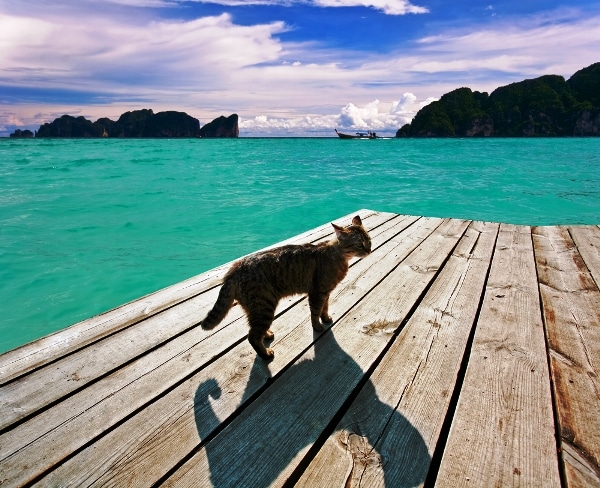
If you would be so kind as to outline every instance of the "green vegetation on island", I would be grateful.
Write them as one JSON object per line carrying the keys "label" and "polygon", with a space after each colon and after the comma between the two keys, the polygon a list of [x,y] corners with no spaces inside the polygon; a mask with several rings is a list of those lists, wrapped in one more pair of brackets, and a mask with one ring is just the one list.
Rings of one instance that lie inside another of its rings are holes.
{"label": "green vegetation on island", "polygon": [[463,87],[450,92],[420,110],[411,122],[397,131],[396,137],[491,137],[592,136],[600,136],[600,62],[576,72],[567,82],[562,76],[548,75],[511,84],[496,89],[490,95]]}

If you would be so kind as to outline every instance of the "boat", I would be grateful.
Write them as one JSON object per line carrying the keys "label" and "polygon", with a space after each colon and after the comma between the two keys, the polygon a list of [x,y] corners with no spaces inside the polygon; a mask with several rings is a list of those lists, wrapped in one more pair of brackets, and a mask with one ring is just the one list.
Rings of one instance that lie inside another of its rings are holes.
{"label": "boat", "polygon": [[377,136],[375,132],[371,131],[365,132],[357,132],[353,135],[351,134],[347,134],[339,132],[337,129],[334,129],[336,133],[340,139],[374,139],[381,138]]}

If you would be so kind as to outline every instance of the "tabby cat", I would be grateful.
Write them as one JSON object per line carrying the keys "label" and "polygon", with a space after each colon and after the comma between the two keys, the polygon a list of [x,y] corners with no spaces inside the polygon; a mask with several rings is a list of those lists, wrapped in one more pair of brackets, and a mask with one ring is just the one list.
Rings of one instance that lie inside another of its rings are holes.
{"label": "tabby cat", "polygon": [[308,294],[312,326],[317,331],[323,330],[322,322],[326,324],[333,323],[328,311],[329,296],[338,283],[344,278],[348,270],[348,262],[354,256],[363,257],[371,253],[371,240],[359,216],[355,216],[350,226],[342,227],[332,223],[337,237],[328,242],[318,244],[288,245],[261,252],[244,258],[234,263],[226,275],[216,303],[201,323],[202,329],[209,330],[217,326],[225,317],[236,299],[247,314],[250,329],[248,340],[259,356],[266,360],[271,360],[274,356],[273,349],[265,347],[263,341],[275,337],[270,328],[273,321],[277,304],[283,297],[296,294]]}

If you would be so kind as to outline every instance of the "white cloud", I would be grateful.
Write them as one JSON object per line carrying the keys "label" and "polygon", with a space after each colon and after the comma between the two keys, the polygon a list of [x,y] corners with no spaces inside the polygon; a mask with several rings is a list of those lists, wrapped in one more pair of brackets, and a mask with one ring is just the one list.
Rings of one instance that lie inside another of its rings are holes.
{"label": "white cloud", "polygon": [[411,120],[417,110],[418,105],[416,96],[412,93],[406,92],[400,98],[389,103],[383,103],[379,100],[375,100],[363,106],[358,106],[351,103],[347,104],[342,110],[339,119],[342,127],[361,129],[365,128],[383,130],[395,130]]}
{"label": "white cloud", "polygon": [[24,122],[23,118],[12,112],[8,112],[4,113],[0,113],[0,129],[7,130],[6,127],[11,126],[23,126]]}
{"label": "white cloud", "polygon": [[[573,11],[493,23],[465,30],[447,29],[402,46],[398,51],[384,54],[329,48],[317,42],[289,43],[278,36],[289,28],[281,21],[247,26],[236,24],[228,14],[184,21],[152,19],[144,15],[132,16],[99,15],[81,10],[83,2],[77,2],[77,11],[32,9],[24,14],[22,3],[13,3],[21,12],[6,11],[6,4],[0,4],[0,85],[24,88],[63,89],[70,87],[105,98],[105,104],[84,106],[74,98],[72,104],[49,101],[30,109],[27,104],[10,103],[11,120],[25,121],[30,126],[38,125],[57,113],[81,114],[89,118],[118,117],[123,111],[144,108],[185,111],[205,122],[223,114],[238,113],[242,118],[242,132],[276,130],[300,133],[304,130],[330,130],[334,127],[353,129],[395,130],[411,118],[425,104],[458,86],[468,86],[475,90],[490,91],[504,84],[550,73],[568,76],[598,60],[596,45],[600,45],[600,18]],[[122,0],[142,6],[149,0]],[[9,125],[7,116],[0,113],[0,124]],[[340,0],[339,4],[349,5],[359,0]],[[0,107],[8,106],[4,92]],[[389,1],[390,7],[408,3]]]}
{"label": "white cloud", "polygon": [[260,134],[267,135],[276,133],[283,134],[290,133],[299,134],[308,132],[325,136],[333,136],[333,129],[365,130],[367,129],[381,131],[393,136],[397,129],[410,121],[420,106],[415,95],[411,93],[404,93],[400,99],[386,104],[375,100],[360,106],[350,103],[341,108],[337,114],[331,114],[284,118],[261,115],[248,119],[241,118],[240,129],[247,134]]}
{"label": "white cloud", "polygon": [[107,0],[108,3],[133,7],[148,8],[166,7],[173,6],[177,4],[177,0]]}
{"label": "white cloud", "polygon": [[360,6],[372,8],[379,10],[389,15],[419,14],[428,12],[427,8],[414,5],[405,0],[314,0],[315,4],[326,7],[349,7]]}
{"label": "white cloud", "polygon": [[239,122],[241,135],[260,135],[264,136],[273,135],[302,135],[309,134],[327,136],[334,136],[333,128],[338,126],[337,121],[338,117],[334,115],[309,115],[289,118],[271,117],[264,115],[260,115],[253,118],[247,119],[242,116]]}
{"label": "white cloud", "polygon": [[429,97],[423,101],[419,103],[419,109],[435,101],[439,100],[438,98],[434,97]]}
{"label": "white cloud", "polygon": [[0,60],[0,81],[10,82],[29,87],[54,85],[64,87],[68,80],[77,79],[77,88],[113,91],[119,83],[125,88],[137,84],[144,86],[176,86],[180,89],[188,89],[209,81],[218,85],[228,78],[230,73],[248,66],[277,60],[282,50],[281,43],[273,36],[285,30],[282,22],[250,26],[235,25],[228,13],[218,16],[201,18],[189,21],[155,21],[137,25],[100,17],[88,22],[81,18],[76,19],[49,20],[32,17],[4,16],[0,17],[0,50],[4,53]]}
{"label": "white cloud", "polygon": [[[266,84],[274,90],[279,86],[289,112],[285,117],[271,116],[256,123],[251,117],[246,119],[243,126],[245,130],[283,128],[287,130],[320,127],[325,131],[334,127],[353,129],[391,130],[409,122],[419,109],[437,99],[443,94],[461,86],[467,86],[475,90],[490,92],[501,85],[545,74],[560,74],[568,78],[576,71],[597,61],[596,45],[600,45],[600,17],[570,17],[571,13],[557,12],[554,17],[532,17],[518,21],[489,24],[485,27],[461,31],[453,29],[419,40],[413,49],[383,56],[356,57],[352,63],[331,63],[295,66],[298,71],[292,72],[292,66],[270,67],[257,73],[274,84]],[[295,99],[309,100],[312,105],[322,104],[328,113],[307,118],[295,115],[303,109],[294,103]],[[351,103],[343,102],[335,107],[335,102],[352,93]],[[408,91],[398,101],[393,94],[400,88]],[[330,57],[341,59],[342,53],[330,53]],[[367,97],[375,93],[382,102]],[[367,104],[357,102],[371,99]]]}
{"label": "white cloud", "polygon": [[558,11],[554,16],[544,15],[525,18],[518,21],[495,23],[486,28],[479,28],[460,31],[446,31],[434,36],[429,36],[418,40],[420,59],[412,65],[412,69],[429,73],[477,70],[487,70],[491,72],[530,73],[536,75],[543,73],[555,73],[567,76],[597,60],[597,47],[600,43],[600,16],[573,15],[572,11]]}
{"label": "white cloud", "polygon": [[[312,5],[320,7],[365,7],[379,10],[388,15],[398,15],[428,13],[428,9],[424,7],[414,5],[407,0],[193,0],[198,2],[218,4],[228,6],[269,5],[290,6],[294,4],[299,4]],[[136,2],[143,3],[150,0],[113,0],[111,1],[122,3]]]}
{"label": "white cloud", "polygon": [[[296,4],[309,5],[320,7],[363,7],[376,9],[388,15],[398,15],[427,13],[429,10],[425,7],[414,5],[408,0],[189,0],[199,3],[208,3],[221,5],[230,7],[247,6],[291,6]],[[134,7],[167,7],[176,5],[185,2],[181,0],[108,0],[110,3]]]}
{"label": "white cloud", "polygon": [[[493,23],[464,29],[445,29],[435,35],[416,40],[413,47],[384,56],[372,57],[364,62],[359,68],[364,72],[372,74],[369,79],[377,79],[383,88],[390,86],[396,88],[400,86],[423,99],[433,96],[438,97],[451,90],[465,85],[475,90],[490,92],[502,85],[547,74],[557,74],[568,78],[578,70],[598,61],[597,46],[600,45],[600,17],[580,13],[577,17],[571,12],[555,12],[553,16],[547,15]],[[378,96],[385,97],[384,90]]]}

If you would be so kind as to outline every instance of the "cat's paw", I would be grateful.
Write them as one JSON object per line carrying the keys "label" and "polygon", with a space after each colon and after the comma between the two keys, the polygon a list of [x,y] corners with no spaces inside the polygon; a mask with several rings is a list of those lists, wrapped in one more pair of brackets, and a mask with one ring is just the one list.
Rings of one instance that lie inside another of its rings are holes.
{"label": "cat's paw", "polygon": [[272,361],[274,358],[274,350],[271,348],[266,348],[265,351],[265,353],[259,355],[266,361]]}
{"label": "cat's paw", "polygon": [[270,340],[274,338],[274,334],[270,329],[266,331],[264,337],[265,339]]}
{"label": "cat's paw", "polygon": [[329,324],[333,323],[333,319],[331,316],[327,315],[323,315],[322,314],[321,319],[324,324]]}
{"label": "cat's paw", "polygon": [[322,332],[324,330],[324,326],[319,322],[318,321],[316,322],[313,321],[312,324],[313,329],[318,332]]}

